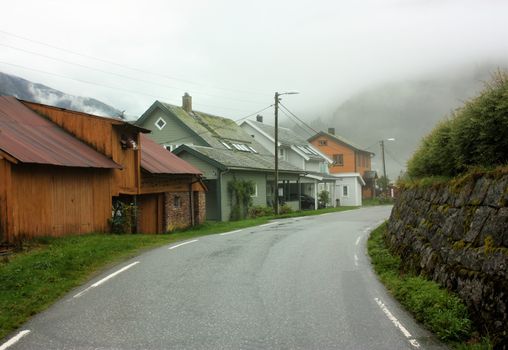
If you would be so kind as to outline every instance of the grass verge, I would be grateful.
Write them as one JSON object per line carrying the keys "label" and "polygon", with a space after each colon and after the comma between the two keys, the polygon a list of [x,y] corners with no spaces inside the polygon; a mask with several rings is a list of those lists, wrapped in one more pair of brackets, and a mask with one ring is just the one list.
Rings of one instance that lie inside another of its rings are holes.
{"label": "grass verge", "polygon": [[[259,218],[230,222],[208,222],[194,229],[161,235],[142,235],[138,234],[130,235],[96,234],[55,238],[41,238],[25,243],[25,251],[0,260],[0,340],[8,334],[20,326],[31,316],[45,309],[70,290],[82,284],[95,274],[113,264],[137,255],[144,250],[183,240],[205,235],[224,232],[263,224],[276,217],[261,217]],[[282,218],[298,216],[317,215],[327,213],[352,209],[351,206],[290,213],[276,218]]]}
{"label": "grass verge", "polygon": [[457,296],[445,289],[441,288],[438,284],[423,277],[409,273],[401,275],[401,261],[399,257],[390,253],[383,240],[383,236],[386,230],[386,222],[372,232],[368,242],[368,251],[374,269],[382,282],[396,299],[420,322],[440,339],[455,349],[493,349],[487,339],[478,340],[473,337],[474,331],[465,305]]}

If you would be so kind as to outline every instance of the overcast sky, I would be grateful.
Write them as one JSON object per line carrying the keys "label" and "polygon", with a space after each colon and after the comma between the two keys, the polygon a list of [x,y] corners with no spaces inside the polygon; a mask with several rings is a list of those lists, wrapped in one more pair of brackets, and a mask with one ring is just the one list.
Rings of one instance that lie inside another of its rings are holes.
{"label": "overcast sky", "polygon": [[17,75],[75,95],[94,97],[132,115],[140,115],[156,99],[180,105],[182,93],[188,92],[193,96],[195,109],[238,119],[271,105],[275,91],[299,91],[301,95],[287,96],[284,101],[291,110],[303,117],[330,114],[342,101],[360,90],[383,82],[417,78],[461,64],[472,64],[486,60],[500,60],[508,58],[508,1],[500,0],[417,0],[253,1],[157,1],[153,0],[89,1],[57,0],[35,1],[19,0],[3,6],[0,27],[0,71]]}

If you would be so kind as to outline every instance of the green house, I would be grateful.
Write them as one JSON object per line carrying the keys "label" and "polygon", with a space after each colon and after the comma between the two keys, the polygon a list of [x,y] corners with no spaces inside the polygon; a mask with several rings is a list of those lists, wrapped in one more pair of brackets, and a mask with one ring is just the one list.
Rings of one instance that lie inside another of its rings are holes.
{"label": "green house", "polygon": [[[254,184],[253,205],[260,206],[273,206],[275,197],[274,166],[274,156],[258,142],[247,133],[233,120],[192,110],[192,98],[186,93],[183,97],[182,107],[169,104],[156,100],[138,120],[136,124],[152,131],[150,135],[152,139],[199,169],[203,174],[204,182],[208,189],[206,196],[206,216],[208,220],[228,221],[231,215],[233,199],[228,190],[228,183],[235,181],[250,181]],[[279,161],[279,183],[278,197],[284,197],[284,191],[289,188],[289,183],[298,183],[305,172],[284,161]]]}

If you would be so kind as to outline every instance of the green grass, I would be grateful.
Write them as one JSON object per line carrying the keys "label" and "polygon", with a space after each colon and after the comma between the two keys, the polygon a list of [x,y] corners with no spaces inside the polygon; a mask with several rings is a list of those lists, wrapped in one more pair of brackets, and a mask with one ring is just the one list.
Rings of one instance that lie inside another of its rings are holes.
{"label": "green grass", "polygon": [[401,261],[399,257],[391,254],[383,240],[383,235],[386,230],[386,223],[373,231],[368,241],[368,250],[372,264],[381,281],[398,301],[409,311],[413,314],[415,318],[431,331],[440,339],[456,349],[492,349],[488,340],[477,341],[473,339],[474,330],[465,305],[457,296],[445,289],[441,288],[438,284],[423,277],[408,273],[400,274]]}
{"label": "green grass", "polygon": [[331,207],[314,210],[308,210],[296,211],[289,213],[281,214],[278,216],[273,216],[267,217],[270,219],[275,219],[295,217],[308,216],[319,215],[329,213],[345,211],[350,210],[357,209],[360,207],[350,206],[341,206],[339,207]]}
{"label": "green grass", "polygon": [[[262,217],[258,218],[231,222],[208,222],[194,229],[161,235],[144,235],[136,234],[130,235],[96,234],[55,238],[44,237],[32,241],[24,242],[24,251],[0,260],[0,340],[8,334],[20,326],[31,316],[45,309],[70,290],[84,283],[94,275],[116,263],[139,254],[144,250],[199,236],[224,232],[263,224],[276,217]],[[282,218],[297,216],[316,215],[325,213],[353,209],[350,207],[341,207],[291,213],[277,217]]]}
{"label": "green grass", "polygon": [[370,206],[389,205],[393,205],[394,201],[393,199],[389,198],[383,198],[375,197],[377,198],[367,199],[362,199],[362,206]]}

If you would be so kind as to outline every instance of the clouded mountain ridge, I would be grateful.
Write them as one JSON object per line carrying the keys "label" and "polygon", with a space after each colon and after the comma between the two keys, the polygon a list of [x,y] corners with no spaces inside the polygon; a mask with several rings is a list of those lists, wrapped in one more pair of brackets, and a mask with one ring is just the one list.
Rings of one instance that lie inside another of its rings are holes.
{"label": "clouded mountain ridge", "polygon": [[497,69],[497,65],[481,65],[472,70],[459,70],[429,77],[424,79],[419,79],[387,83],[357,93],[339,105],[333,112],[331,117],[316,119],[310,123],[314,129],[325,130],[329,127],[335,127],[337,134],[352,140],[376,154],[373,165],[377,170],[381,171],[381,162],[379,140],[395,137],[396,141],[385,143],[387,168],[390,178],[395,179],[420,143],[422,138],[432,130],[438,122],[450,115],[452,111],[463,105],[465,101],[475,96],[483,89],[485,82],[489,81],[492,73]]}
{"label": "clouded mountain ridge", "polygon": [[0,95],[9,95],[24,100],[58,107],[87,113],[101,116],[116,117],[123,115],[121,111],[111,106],[92,98],[70,95],[60,91],[41,84],[35,83],[19,77],[0,72]]}

